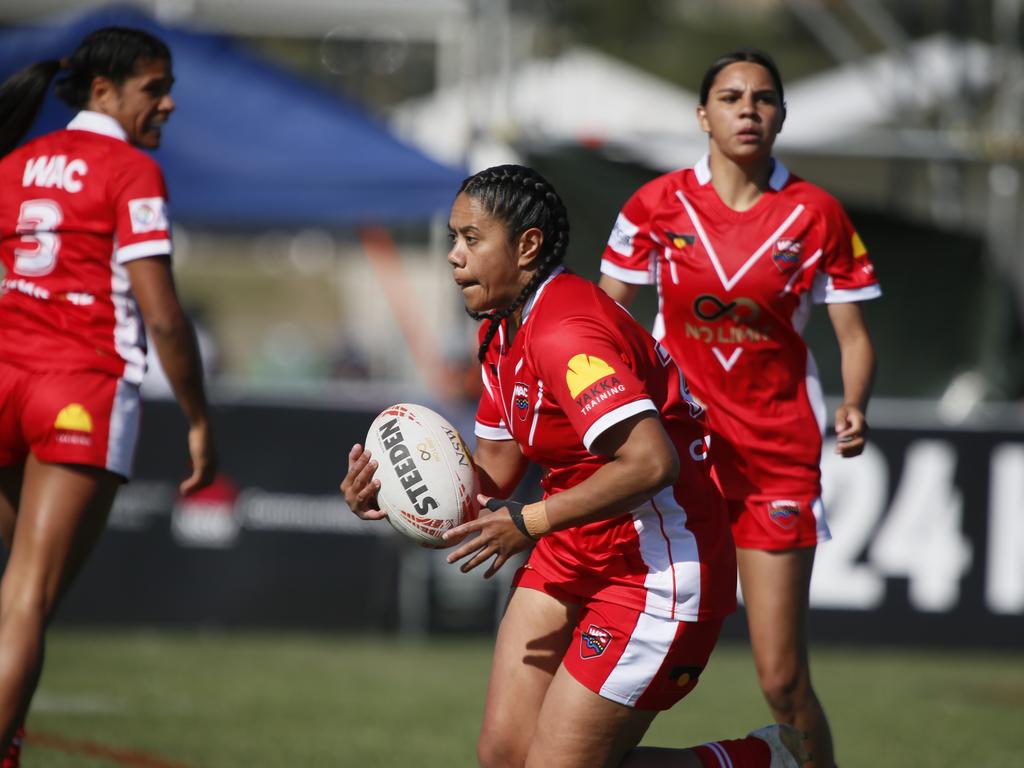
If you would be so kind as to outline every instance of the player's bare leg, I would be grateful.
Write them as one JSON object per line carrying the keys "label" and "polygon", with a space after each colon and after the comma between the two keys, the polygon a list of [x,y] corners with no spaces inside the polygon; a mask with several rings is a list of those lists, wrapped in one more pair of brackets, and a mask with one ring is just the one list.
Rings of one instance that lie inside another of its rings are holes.
{"label": "player's bare leg", "polygon": [[564,668],[559,668],[550,685],[538,718],[536,730],[526,763],[527,768],[597,768],[623,765],[636,766],[672,765],[681,768],[700,768],[701,764],[697,758],[688,752],[672,750],[672,763],[657,761],[623,762],[624,758],[639,742],[658,712],[631,708],[602,697],[575,680]]}
{"label": "player's bare leg", "polygon": [[[17,515],[17,505],[20,497],[24,466],[18,465],[0,468],[0,534],[6,551],[9,552],[12,544]],[[21,742],[24,736],[24,727],[17,727],[11,742],[5,752],[0,752],[0,768],[14,768],[20,764]]]}
{"label": "player's bare leg", "polygon": [[43,463],[30,456],[26,463],[13,544],[0,586],[0,752],[6,748],[15,730],[21,723],[38,680],[43,656],[43,634],[56,606],[75,574],[87,558],[104,527],[108,513],[121,481],[117,476],[99,469]]}
{"label": "player's bare leg", "polygon": [[809,587],[815,549],[806,548],[776,552],[737,548],[737,557],[755,664],[761,688],[776,722],[792,725],[807,734],[807,744],[814,768],[834,768],[834,759],[832,737],[825,713],[812,687],[809,667],[806,628]]}
{"label": "player's bare leg", "polygon": [[485,768],[520,768],[524,765],[537,725],[537,718],[552,680],[571,641],[576,609],[534,589],[519,588],[514,591],[497,636],[485,707],[484,718],[477,750],[479,764]]}
{"label": "player's bare leg", "polygon": [[741,768],[796,768],[804,762],[800,735],[797,731],[779,732],[784,726],[775,725],[754,732],[744,738],[687,748],[638,748],[638,744],[659,712],[631,708],[602,697],[585,687],[561,666],[553,679],[539,716],[525,766],[529,768],[702,768],[730,765]]}

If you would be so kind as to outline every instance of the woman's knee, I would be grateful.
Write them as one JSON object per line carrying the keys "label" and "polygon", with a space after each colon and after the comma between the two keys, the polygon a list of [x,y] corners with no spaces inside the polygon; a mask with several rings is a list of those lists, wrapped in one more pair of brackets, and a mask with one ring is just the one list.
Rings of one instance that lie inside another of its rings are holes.
{"label": "woman's knee", "polygon": [[56,587],[59,577],[39,569],[18,564],[6,570],[0,583],[0,621],[29,625],[39,622],[45,624],[54,612],[58,596]]}
{"label": "woman's knee", "polygon": [[477,744],[477,759],[481,768],[524,768],[529,744],[522,744],[516,734],[497,729],[489,729],[485,727],[482,731]]}
{"label": "woman's knee", "polygon": [[797,709],[810,690],[809,673],[806,666],[797,662],[776,664],[759,671],[759,683],[764,696],[768,704],[774,711],[784,714],[791,713]]}

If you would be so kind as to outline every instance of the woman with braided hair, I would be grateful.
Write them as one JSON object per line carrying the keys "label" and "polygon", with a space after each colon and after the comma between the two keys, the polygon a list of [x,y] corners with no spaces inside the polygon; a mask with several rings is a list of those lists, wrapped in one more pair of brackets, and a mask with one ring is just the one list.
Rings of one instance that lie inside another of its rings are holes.
{"label": "woman with braided hair", "polygon": [[[483,576],[490,577],[514,555],[533,547],[528,562],[518,571],[497,640],[477,756],[483,766],[797,766],[801,753],[799,733],[775,725],[744,738],[685,750],[635,748],[657,713],[672,706],[694,688],[716,642],[723,618],[735,608],[735,559],[724,503],[710,475],[703,410],[693,402],[672,359],[626,312],[594,285],[563,268],[569,233],[567,213],[554,187],[533,170],[519,166],[498,166],[465,179],[451,209],[449,262],[469,313],[485,318],[479,352],[485,386],[477,414],[475,455],[486,513],[445,535],[455,548],[447,559],[466,572],[490,562]],[[351,509],[363,519],[378,519],[373,456],[354,445],[342,490]],[[545,468],[543,501],[525,506],[507,498],[523,476],[529,460]]]}

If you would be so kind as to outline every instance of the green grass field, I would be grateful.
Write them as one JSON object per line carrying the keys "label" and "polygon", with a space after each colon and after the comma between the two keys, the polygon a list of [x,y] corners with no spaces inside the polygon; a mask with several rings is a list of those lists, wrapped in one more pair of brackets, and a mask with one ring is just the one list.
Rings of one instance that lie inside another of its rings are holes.
{"label": "green grass field", "polygon": [[[402,641],[390,637],[231,633],[94,632],[57,630],[51,634],[45,671],[28,724],[30,736],[23,764],[53,768],[126,765],[140,768],[223,767],[414,766],[418,768],[472,766],[489,661],[490,642],[485,639]],[[819,648],[814,651],[815,684],[828,705],[843,768],[1024,767],[1024,654]],[[719,647],[696,692],[655,722],[645,744],[675,746],[740,735],[768,721],[745,646]]]}

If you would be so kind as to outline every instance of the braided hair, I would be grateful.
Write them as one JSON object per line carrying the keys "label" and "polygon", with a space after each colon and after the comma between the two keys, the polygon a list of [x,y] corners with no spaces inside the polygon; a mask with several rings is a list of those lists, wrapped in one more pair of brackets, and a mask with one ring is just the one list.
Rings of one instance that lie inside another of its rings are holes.
{"label": "braided hair", "polygon": [[488,327],[478,352],[478,360],[483,363],[487,351],[503,320],[518,310],[557,266],[563,262],[569,242],[569,224],[567,211],[559,195],[546,179],[533,169],[517,165],[502,165],[485,169],[464,180],[458,192],[478,201],[487,212],[505,225],[510,244],[527,230],[535,227],[543,233],[543,239],[537,269],[516,299],[509,306],[486,313],[469,312],[475,319],[488,321]]}
{"label": "braided hair", "polygon": [[60,74],[55,90],[57,96],[69,106],[77,110],[83,109],[90,99],[92,78],[102,75],[119,86],[134,73],[141,62],[158,60],[171,61],[171,52],[162,40],[140,29],[119,27],[106,27],[88,34],[69,58],[41,61],[17,72],[0,85],[0,158],[10,152],[26,135],[42,104],[51,82]]}

